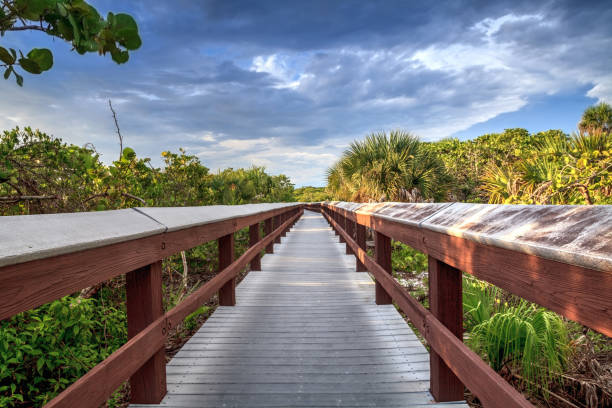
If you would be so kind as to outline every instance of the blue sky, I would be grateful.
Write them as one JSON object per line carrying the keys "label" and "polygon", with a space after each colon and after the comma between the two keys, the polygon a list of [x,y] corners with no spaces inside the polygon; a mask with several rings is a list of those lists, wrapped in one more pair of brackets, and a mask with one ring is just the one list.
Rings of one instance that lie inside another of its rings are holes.
{"label": "blue sky", "polygon": [[23,89],[11,81],[0,81],[0,129],[29,125],[79,145],[92,142],[107,163],[118,155],[118,144],[107,103],[110,97],[118,114],[126,145],[160,165],[160,151],[184,148],[212,169],[264,165],[270,172],[287,174],[296,185],[325,185],[325,171],[351,142],[373,131],[400,129],[410,130],[426,141],[449,137],[470,138],[512,127],[523,127],[533,132],[552,128],[572,132],[584,108],[599,101],[612,101],[612,8],[608,1],[494,1],[314,1],[157,1],[104,1],[90,1],[101,12],[128,12],[138,20],[144,46],[132,54],[128,64],[115,65],[108,56],[80,56],[70,50],[70,45],[38,33],[8,33],[0,42],[4,47],[48,47],[54,50],[55,68],[39,76],[26,75]]}

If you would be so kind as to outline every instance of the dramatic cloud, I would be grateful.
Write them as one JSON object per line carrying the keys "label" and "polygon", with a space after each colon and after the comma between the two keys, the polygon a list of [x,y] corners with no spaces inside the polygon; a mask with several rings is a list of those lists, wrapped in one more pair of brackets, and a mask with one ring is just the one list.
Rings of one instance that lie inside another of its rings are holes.
{"label": "dramatic cloud", "polygon": [[[24,89],[19,89],[10,81],[1,82],[1,128],[32,125],[76,144],[93,143],[109,162],[119,150],[106,100],[113,100],[127,144],[157,162],[161,150],[185,148],[212,169],[264,164],[271,172],[288,174],[296,184],[324,185],[325,171],[351,141],[373,131],[403,128],[412,131],[427,141],[469,132],[471,128],[513,111],[520,118],[513,126],[521,127],[520,113],[545,95],[550,108],[558,109],[558,118],[572,116],[576,122],[581,111],[568,112],[559,95],[612,101],[612,25],[612,9],[604,2],[550,2],[539,5],[532,2],[394,2],[371,3],[315,1],[291,4],[283,1],[181,1],[173,2],[93,2],[102,11],[128,11],[139,20],[144,43],[128,64],[120,66],[94,55],[82,57],[69,52],[69,46],[35,34],[10,33],[0,41],[4,46],[49,46],[55,50],[56,67],[38,78],[27,76]],[[554,128],[574,129],[543,118],[532,131]]]}

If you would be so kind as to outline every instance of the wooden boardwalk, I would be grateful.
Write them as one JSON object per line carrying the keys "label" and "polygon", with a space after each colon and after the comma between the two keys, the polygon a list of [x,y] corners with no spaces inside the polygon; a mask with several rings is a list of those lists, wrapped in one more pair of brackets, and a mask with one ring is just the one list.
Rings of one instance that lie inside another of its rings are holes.
{"label": "wooden boardwalk", "polygon": [[[233,307],[219,307],[200,329],[175,356],[167,366],[167,394],[159,406],[172,407],[387,407],[468,407],[463,403],[435,403],[429,392],[429,354],[400,315],[392,305],[376,306],[374,299],[374,283],[368,273],[355,273],[355,257],[345,254],[345,248],[320,214],[307,211],[272,253],[262,257],[262,271],[251,272],[237,287],[237,305]],[[134,407],[149,407],[153,405],[130,405]]]}

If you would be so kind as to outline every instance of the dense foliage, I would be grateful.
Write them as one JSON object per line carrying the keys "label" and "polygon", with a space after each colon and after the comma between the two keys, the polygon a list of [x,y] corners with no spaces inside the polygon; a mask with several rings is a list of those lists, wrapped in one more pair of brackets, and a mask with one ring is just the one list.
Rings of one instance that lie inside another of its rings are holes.
{"label": "dense foliage", "polygon": [[316,187],[306,186],[294,190],[294,196],[297,202],[319,202],[329,200],[333,197],[327,192],[325,187]]}
{"label": "dense foliage", "polygon": [[498,203],[549,204],[604,204],[612,202],[612,179],[609,174],[612,169],[612,137],[609,132],[578,133],[568,136],[557,129],[530,135],[525,129],[509,129],[500,134],[490,134],[463,142],[453,139],[430,143],[430,147],[444,160],[446,168],[456,181],[451,183],[448,195],[450,200]]}
{"label": "dense foliage", "polygon": [[353,143],[338,162],[328,170],[328,192],[333,199],[352,201],[449,201],[539,204],[612,204],[612,108],[604,102],[586,109],[578,126],[579,131],[570,136],[557,129],[530,135],[526,129],[506,129],[503,133],[483,135],[471,140],[446,139],[436,142],[421,142],[409,134],[399,131],[368,135],[364,141]]}
{"label": "dense foliage", "polygon": [[99,299],[75,297],[67,297],[30,311],[21,313],[9,320],[0,322],[0,406],[5,407],[15,406],[42,405],[88,371],[96,364],[107,357],[127,340],[127,330],[125,320],[125,311],[110,305],[103,305]]}
{"label": "dense foliage", "polygon": [[[106,19],[100,16],[96,9],[83,0],[5,0],[0,3],[0,37],[8,31],[24,31],[29,30],[40,31],[70,43],[78,53],[96,52],[102,55],[109,53],[116,63],[126,63],[129,58],[129,51],[138,49],[141,45],[137,24],[130,15],[121,13],[115,14],[109,12]],[[0,67],[5,67],[4,78],[8,79],[12,73],[18,85],[23,86],[23,78],[16,69],[18,67],[31,74],[40,74],[53,66],[53,53],[47,48],[34,48],[24,55],[23,51],[0,46]]]}
{"label": "dense foliage", "polygon": [[164,168],[152,167],[150,158],[139,158],[131,147],[124,147],[122,157],[108,166],[104,165],[93,147],[81,147],[64,143],[37,130],[27,128],[7,131],[0,134],[0,215],[32,214],[100,210],[142,206],[174,206],[293,201],[293,185],[285,175],[274,176],[267,174],[263,168],[255,167],[248,169],[228,169],[213,174],[194,156],[189,155],[182,149],[177,153],[163,152]]}

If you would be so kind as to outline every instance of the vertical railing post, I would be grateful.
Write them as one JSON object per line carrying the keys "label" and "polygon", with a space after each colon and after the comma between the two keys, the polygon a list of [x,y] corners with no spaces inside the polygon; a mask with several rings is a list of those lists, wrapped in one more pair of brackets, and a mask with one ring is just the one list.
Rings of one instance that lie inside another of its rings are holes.
{"label": "vertical railing post", "polygon": [[[338,220],[339,228],[342,230],[346,230],[346,226],[345,225],[346,219],[342,213],[338,212]],[[346,242],[344,238],[340,233],[339,235],[339,239],[340,243],[344,243]]]}
{"label": "vertical railing post", "polygon": [[[367,251],[366,242],[366,227],[358,223],[355,223],[356,231],[355,230],[356,241],[359,246],[362,250]],[[363,272],[367,271],[365,266],[358,258],[356,264],[356,272]]]}
{"label": "vertical railing post", "polygon": [[[271,218],[267,218],[264,222],[264,232],[266,236],[270,235],[272,233],[273,229],[273,219]],[[266,247],[265,251],[267,252],[265,253],[273,253],[274,242],[270,242]]]}
{"label": "vertical railing post", "polygon": [[[249,246],[251,247],[255,245],[259,242],[260,238],[260,222],[249,226]],[[250,266],[251,271],[261,271],[261,254],[259,251],[254,257],[251,261]]]}
{"label": "vertical railing post", "polygon": [[[275,216],[274,217],[274,230],[278,229],[280,227],[281,223],[281,215],[277,215]],[[274,239],[274,243],[281,243],[281,236],[279,235]]]}
{"label": "vertical railing post", "polygon": [[[288,214],[289,213],[285,212],[281,214],[281,224],[285,223],[288,219]],[[287,228],[283,229],[282,234],[281,232],[281,237],[285,237],[286,236]]]}
{"label": "vertical railing post", "polygon": [[[354,240],[355,238],[355,222],[346,217],[345,220],[346,231],[350,237]],[[350,254],[349,255],[354,253],[353,251],[347,243],[346,246],[346,254]]]}
{"label": "vertical railing post", "polygon": [[[128,339],[132,338],[154,321],[163,315],[162,294],[162,263],[159,261],[126,274],[126,301],[128,325]],[[162,346],[130,379],[131,395],[131,402],[137,404],[159,404],[166,393],[166,381],[165,350]]]}
{"label": "vertical railing post", "polygon": [[[338,223],[339,221],[339,215],[336,211],[332,209],[331,212],[331,216],[334,221]],[[333,228],[335,235],[339,235],[337,230],[335,227]]]}
{"label": "vertical railing post", "polygon": [[[297,208],[291,211],[290,215],[292,217],[296,215],[301,213],[302,212],[302,208]],[[297,222],[299,217],[297,217],[292,221],[291,225],[291,229]]]}
{"label": "vertical railing post", "polygon": [[[431,313],[459,339],[463,340],[462,280],[462,272],[430,256],[428,260],[429,282],[429,300]],[[431,392],[436,401],[441,402],[464,400],[464,386],[441,358],[432,350],[430,354],[430,382]]]}
{"label": "vertical railing post", "polygon": [[[379,232],[375,232],[375,248],[376,262],[390,274],[392,274],[391,259],[391,241],[389,237]],[[392,297],[387,293],[379,282],[376,281],[375,288],[376,305],[392,304]]]}
{"label": "vertical railing post", "polygon": [[[221,271],[231,264],[234,259],[234,234],[231,233],[219,238],[218,241],[219,271]],[[235,277],[234,277],[221,287],[218,294],[220,306],[235,306],[236,302],[236,297],[235,293],[236,281]]]}

